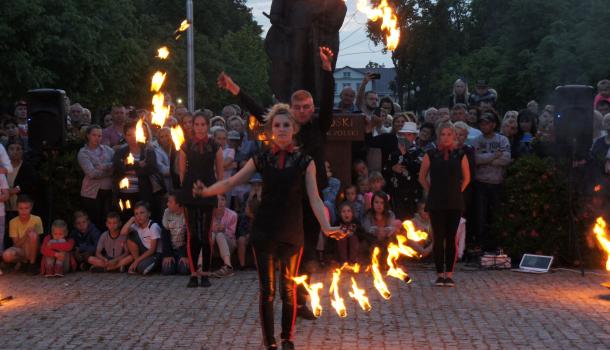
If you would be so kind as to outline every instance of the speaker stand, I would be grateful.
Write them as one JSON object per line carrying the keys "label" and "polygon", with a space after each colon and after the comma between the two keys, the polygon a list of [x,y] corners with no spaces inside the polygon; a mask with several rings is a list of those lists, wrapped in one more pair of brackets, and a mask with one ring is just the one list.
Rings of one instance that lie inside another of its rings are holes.
{"label": "speaker stand", "polygon": [[568,166],[568,197],[569,219],[568,234],[569,244],[574,244],[575,249],[577,257],[579,261],[580,265],[581,276],[584,277],[585,273],[584,268],[584,263],[582,259],[581,251],[579,243],[579,234],[575,231],[574,224],[574,217],[575,217],[573,201],[574,179],[574,174],[577,146],[577,140],[572,139],[570,143],[570,158]]}

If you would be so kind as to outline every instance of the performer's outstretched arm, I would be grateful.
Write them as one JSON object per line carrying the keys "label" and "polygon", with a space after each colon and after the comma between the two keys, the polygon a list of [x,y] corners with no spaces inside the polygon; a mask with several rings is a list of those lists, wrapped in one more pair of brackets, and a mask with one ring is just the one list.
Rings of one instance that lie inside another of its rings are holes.
{"label": "performer's outstretched arm", "polygon": [[325,215],[325,208],[323,203],[319,196],[316,179],[316,169],[315,162],[311,161],[308,166],[306,172],[306,185],[307,193],[312,210],[321,226],[321,229],[326,235],[331,236],[337,234],[342,234],[339,232],[340,228],[338,227],[331,227]]}
{"label": "performer's outstretched arm", "polygon": [[250,159],[244,166],[243,168],[234,175],[227,179],[216,182],[215,184],[209,187],[205,187],[201,181],[197,181],[193,186],[193,196],[208,197],[224,193],[241,184],[245,183],[253,176],[256,171],[256,168],[252,159]]}
{"label": "performer's outstretched arm", "polygon": [[219,88],[223,89],[228,91],[235,96],[238,96],[241,102],[246,108],[260,123],[264,123],[263,117],[266,112],[266,109],[258,104],[252,97],[248,95],[241,89],[239,85],[234,82],[230,76],[223,72],[221,72],[217,79],[217,84]]}

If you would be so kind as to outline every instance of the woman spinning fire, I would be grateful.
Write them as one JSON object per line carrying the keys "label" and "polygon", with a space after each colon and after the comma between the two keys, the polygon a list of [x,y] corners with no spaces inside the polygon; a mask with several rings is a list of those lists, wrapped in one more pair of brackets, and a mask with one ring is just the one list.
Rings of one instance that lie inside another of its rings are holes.
{"label": "woman spinning fire", "polygon": [[324,205],[319,196],[316,183],[316,167],[311,157],[300,152],[293,142],[293,138],[298,130],[298,125],[286,104],[275,104],[265,118],[267,131],[271,132],[272,143],[270,148],[262,151],[249,160],[241,170],[230,178],[220,181],[209,187],[200,182],[193,184],[193,196],[209,197],[226,192],[238,185],[247,182],[256,172],[260,172],[263,178],[262,201],[254,220],[251,240],[260,283],[259,299],[264,344],[269,349],[277,349],[274,331],[273,303],[277,276],[273,266],[278,262],[281,275],[279,279],[282,302],[281,341],[282,349],[295,349],[292,341],[296,312],[296,286],[292,278],[296,276],[298,270],[304,242],[302,223],[303,210],[302,206],[305,188],[313,211],[325,234],[337,239],[343,234],[338,227],[331,227],[324,214]]}

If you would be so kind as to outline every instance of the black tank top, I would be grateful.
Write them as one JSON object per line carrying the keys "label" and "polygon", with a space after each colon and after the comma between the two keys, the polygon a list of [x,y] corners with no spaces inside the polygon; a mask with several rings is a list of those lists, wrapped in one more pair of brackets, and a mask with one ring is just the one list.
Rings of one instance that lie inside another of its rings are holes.
{"label": "black tank top", "polygon": [[464,210],[463,198],[461,190],[462,176],[462,171],[461,164],[464,154],[462,150],[455,150],[450,152],[447,160],[444,159],[443,152],[435,148],[426,152],[430,160],[430,168],[429,172],[430,180],[430,188],[427,203],[427,210]]}
{"label": "black tank top", "polygon": [[274,155],[271,150],[267,149],[255,155],[253,159],[258,172],[262,173],[263,183],[261,203],[254,219],[251,240],[255,242],[262,243],[269,241],[286,243],[301,247],[304,243],[303,218],[303,198],[306,194],[305,178],[306,170],[313,158],[298,151],[293,152],[286,155],[284,168],[280,169],[278,165],[278,155]]}
{"label": "black tank top", "polygon": [[215,168],[216,154],[219,148],[218,144],[211,139],[209,139],[203,148],[203,153],[200,152],[198,145],[190,141],[182,145],[182,149],[186,155],[187,164],[180,198],[185,205],[194,206],[216,206],[217,200],[216,196],[203,198],[201,197],[193,198],[192,193],[193,184],[198,180],[202,181],[207,188],[217,182]]}

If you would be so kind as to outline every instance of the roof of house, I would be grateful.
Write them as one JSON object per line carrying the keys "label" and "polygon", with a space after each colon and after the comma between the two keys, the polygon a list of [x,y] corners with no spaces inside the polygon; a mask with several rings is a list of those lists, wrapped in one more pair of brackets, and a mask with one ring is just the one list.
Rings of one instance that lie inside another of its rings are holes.
{"label": "roof of house", "polygon": [[345,69],[350,69],[364,74],[368,72],[375,73],[380,73],[380,79],[374,83],[376,89],[390,90],[390,82],[394,80],[396,76],[396,72],[395,68],[355,68],[348,66],[344,66],[335,70],[335,72],[339,72]]}

